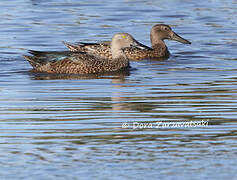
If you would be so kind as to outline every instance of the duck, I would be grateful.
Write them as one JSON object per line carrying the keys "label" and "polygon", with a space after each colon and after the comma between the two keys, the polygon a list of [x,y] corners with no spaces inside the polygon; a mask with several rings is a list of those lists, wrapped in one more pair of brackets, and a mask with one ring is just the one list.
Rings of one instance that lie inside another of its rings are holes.
{"label": "duck", "polygon": [[[124,52],[129,60],[134,60],[134,61],[147,59],[162,58],[168,58],[170,54],[169,50],[164,41],[165,40],[172,40],[177,41],[184,44],[191,44],[191,42],[178,35],[178,34],[174,32],[170,26],[165,24],[157,24],[152,27],[150,34],[151,47],[146,46],[140,43],[138,44],[144,48],[138,48],[130,47],[125,49]],[[105,58],[112,59],[112,53],[109,42],[94,43],[90,43],[80,42],[73,44],[74,43],[63,42],[64,44],[70,51],[75,52],[89,52],[94,54]]]}
{"label": "duck", "polygon": [[112,38],[111,45],[110,49],[111,49],[112,58],[103,57],[93,54],[89,52],[82,52],[60,51],[62,52],[54,51],[41,51],[29,50],[29,53],[34,56],[24,55],[23,56],[31,65],[33,67],[32,72],[43,72],[47,73],[68,74],[91,74],[98,73],[113,72],[129,68],[129,60],[124,52],[124,49],[129,48],[139,48],[143,49],[144,47],[140,45],[140,43],[135,40],[130,34],[126,33],[116,33]]}

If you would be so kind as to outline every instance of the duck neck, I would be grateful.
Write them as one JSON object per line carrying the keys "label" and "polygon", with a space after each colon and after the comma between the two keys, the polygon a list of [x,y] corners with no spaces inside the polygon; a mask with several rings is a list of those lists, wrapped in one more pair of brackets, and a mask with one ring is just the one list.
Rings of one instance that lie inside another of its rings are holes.
{"label": "duck neck", "polygon": [[164,45],[166,48],[166,46],[163,39],[162,39],[158,36],[153,36],[151,33],[150,38],[152,48],[156,47],[158,45]]}
{"label": "duck neck", "polygon": [[126,56],[123,51],[122,49],[118,49],[118,48],[112,46],[111,48],[112,52],[112,59],[125,58],[126,58]]}

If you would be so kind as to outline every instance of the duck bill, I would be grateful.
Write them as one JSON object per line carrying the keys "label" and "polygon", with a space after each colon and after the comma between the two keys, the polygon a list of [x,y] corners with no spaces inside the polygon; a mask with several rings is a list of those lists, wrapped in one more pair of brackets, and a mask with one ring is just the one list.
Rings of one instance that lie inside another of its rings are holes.
{"label": "duck bill", "polygon": [[184,44],[191,44],[191,42],[183,38],[174,32],[173,32],[170,38],[170,40],[172,40],[180,42]]}
{"label": "duck bill", "polygon": [[135,41],[132,46],[142,50],[149,50],[152,48],[149,48],[149,47],[142,44],[137,41]]}

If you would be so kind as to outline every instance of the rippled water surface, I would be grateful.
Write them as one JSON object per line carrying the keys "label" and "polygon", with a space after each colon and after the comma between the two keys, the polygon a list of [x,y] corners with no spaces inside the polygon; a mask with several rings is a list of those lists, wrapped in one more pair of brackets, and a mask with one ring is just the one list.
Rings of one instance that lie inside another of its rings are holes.
{"label": "rippled water surface", "polygon": [[[151,1],[147,0],[101,1],[53,0],[1,0],[0,5],[1,20],[0,25],[0,93],[0,179],[183,179],[236,179],[237,137],[237,7],[237,0],[198,1],[170,0]],[[150,45],[149,34],[151,27],[159,22],[171,25],[174,31],[192,42],[191,46],[176,42],[166,41],[172,56],[166,60],[145,60],[131,63],[132,68],[127,72],[106,75],[90,76],[68,76],[30,73],[31,66],[22,57],[28,49],[43,50],[67,50],[60,41],[83,41],[92,42],[110,39],[115,32],[128,32],[145,45]]]}

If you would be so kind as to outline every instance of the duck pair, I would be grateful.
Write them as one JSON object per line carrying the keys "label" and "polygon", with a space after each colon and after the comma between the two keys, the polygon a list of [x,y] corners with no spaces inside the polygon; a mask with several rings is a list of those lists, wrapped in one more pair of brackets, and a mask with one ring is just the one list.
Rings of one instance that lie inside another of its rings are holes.
{"label": "duck pair", "polygon": [[174,32],[172,30],[170,26],[162,24],[157,24],[152,27],[150,35],[151,44],[151,48],[144,45],[135,40],[130,34],[126,33],[118,33],[113,36],[111,43],[85,43],[81,42],[76,44],[72,44],[65,42],[64,43],[69,49],[71,51],[57,52],[46,52],[36,51],[30,50],[29,52],[34,56],[24,56],[29,62],[32,66],[34,72],[60,73],[67,74],[85,74],[98,73],[113,72],[124,69],[129,68],[129,60],[136,60],[156,58],[160,58],[169,57],[169,52],[167,47],[164,42],[165,39],[174,40],[186,44],[191,44],[188,40],[184,39]]}

